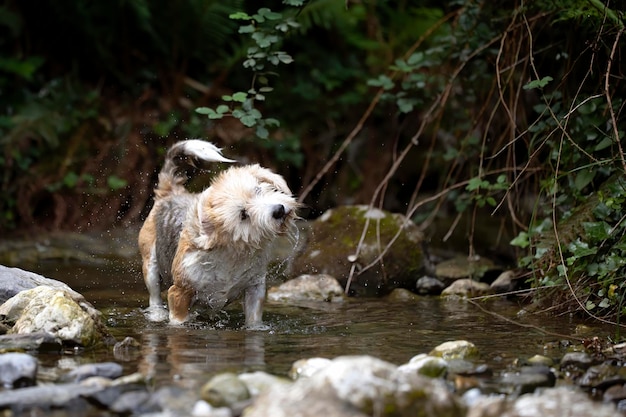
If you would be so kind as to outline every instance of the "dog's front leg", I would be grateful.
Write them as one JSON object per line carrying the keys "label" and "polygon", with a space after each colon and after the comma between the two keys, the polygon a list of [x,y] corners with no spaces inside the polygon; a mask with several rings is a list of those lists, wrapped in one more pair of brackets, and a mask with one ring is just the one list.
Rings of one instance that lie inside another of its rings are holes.
{"label": "dog's front leg", "polygon": [[244,302],[245,324],[246,328],[253,329],[259,329],[263,328],[262,323],[262,317],[264,301],[266,293],[266,288],[265,281],[263,278],[262,282],[248,287],[245,291]]}
{"label": "dog's front leg", "polygon": [[163,321],[167,319],[167,312],[164,306],[161,296],[160,278],[156,256],[155,246],[154,243],[151,247],[149,255],[143,262],[143,271],[145,284],[149,293],[149,298],[148,319],[152,321]]}
{"label": "dog's front leg", "polygon": [[194,295],[193,290],[176,285],[172,285],[168,291],[168,305],[170,310],[169,314],[170,324],[181,324],[188,320],[189,315],[189,311],[191,307]]}

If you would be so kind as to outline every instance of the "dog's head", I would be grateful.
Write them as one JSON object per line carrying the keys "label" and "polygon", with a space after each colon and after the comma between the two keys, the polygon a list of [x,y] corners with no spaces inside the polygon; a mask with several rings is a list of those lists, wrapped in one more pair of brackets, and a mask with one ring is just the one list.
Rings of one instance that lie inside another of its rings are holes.
{"label": "dog's head", "polygon": [[218,176],[209,188],[202,193],[198,210],[201,232],[206,240],[206,247],[212,247],[222,245],[244,245],[258,248],[278,235],[284,234],[295,228],[296,212],[298,205],[284,179],[279,175],[257,165],[230,168]]}

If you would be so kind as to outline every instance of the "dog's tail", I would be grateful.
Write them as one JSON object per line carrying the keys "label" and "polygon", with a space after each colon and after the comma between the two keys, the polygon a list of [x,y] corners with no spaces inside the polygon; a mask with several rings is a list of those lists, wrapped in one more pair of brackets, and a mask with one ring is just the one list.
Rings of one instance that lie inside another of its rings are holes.
{"label": "dog's tail", "polygon": [[221,150],[211,143],[202,140],[192,139],[179,142],[173,145],[167,152],[164,165],[159,174],[158,179],[158,185],[155,193],[157,197],[162,198],[174,193],[179,193],[185,191],[184,185],[188,177],[180,170],[181,166],[185,165],[201,169],[207,169],[209,164],[215,162],[225,162],[229,163],[236,162],[221,155]]}

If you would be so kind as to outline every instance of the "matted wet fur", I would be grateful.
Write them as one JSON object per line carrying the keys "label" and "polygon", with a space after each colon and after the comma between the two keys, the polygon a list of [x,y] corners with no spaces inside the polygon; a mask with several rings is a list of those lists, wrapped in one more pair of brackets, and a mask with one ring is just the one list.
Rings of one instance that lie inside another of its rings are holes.
{"label": "matted wet fur", "polygon": [[233,167],[219,174],[207,189],[197,194],[189,193],[184,186],[187,177],[179,171],[184,164],[202,168],[212,162],[235,162],[223,157],[219,149],[210,143],[199,140],[186,140],[175,144],[168,151],[155,193],[154,205],[139,233],[139,242],[144,280],[150,296],[149,318],[157,322],[168,318],[161,296],[161,284],[170,285],[167,295],[170,323],[177,324],[187,321],[193,304],[198,301],[217,311],[235,300],[243,297],[246,327],[259,327],[262,323],[262,312],[266,289],[266,275],[272,243],[277,236],[295,231],[296,210],[298,205],[284,179],[279,175],[258,165]]}

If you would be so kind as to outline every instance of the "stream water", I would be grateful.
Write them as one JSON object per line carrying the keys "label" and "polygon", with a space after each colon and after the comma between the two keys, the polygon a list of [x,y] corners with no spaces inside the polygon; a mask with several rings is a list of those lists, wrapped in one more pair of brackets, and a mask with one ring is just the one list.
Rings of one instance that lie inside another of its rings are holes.
{"label": "stream water", "polygon": [[[521,307],[510,300],[496,299],[481,303],[482,308],[463,300],[444,300],[437,297],[423,297],[414,302],[391,302],[384,299],[350,299],[342,303],[327,303],[290,306],[267,304],[263,319],[270,329],[265,331],[242,331],[243,314],[239,305],[235,305],[207,324],[201,321],[191,325],[176,327],[147,321],[142,311],[148,304],[138,259],[136,263],[126,260],[95,267],[73,263],[50,263],[33,266],[30,270],[65,282],[80,293],[105,315],[110,330],[119,341],[130,335],[140,342],[141,347],[122,358],[114,356],[110,348],[74,355],[39,355],[42,368],[53,370],[80,363],[115,361],[124,365],[126,373],[141,372],[152,377],[156,386],[175,384],[189,388],[199,387],[213,375],[221,371],[243,372],[259,370],[286,376],[293,362],[303,358],[366,354],[400,365],[415,355],[427,352],[444,341],[463,339],[473,342],[481,351],[481,360],[495,371],[506,369],[518,358],[528,358],[538,353],[559,359],[564,354],[561,341],[575,334],[580,321],[567,317],[550,317],[533,315],[515,316]],[[517,321],[524,326],[510,323],[484,311],[486,309]],[[613,330],[595,327],[591,331],[593,335],[606,336]]]}

